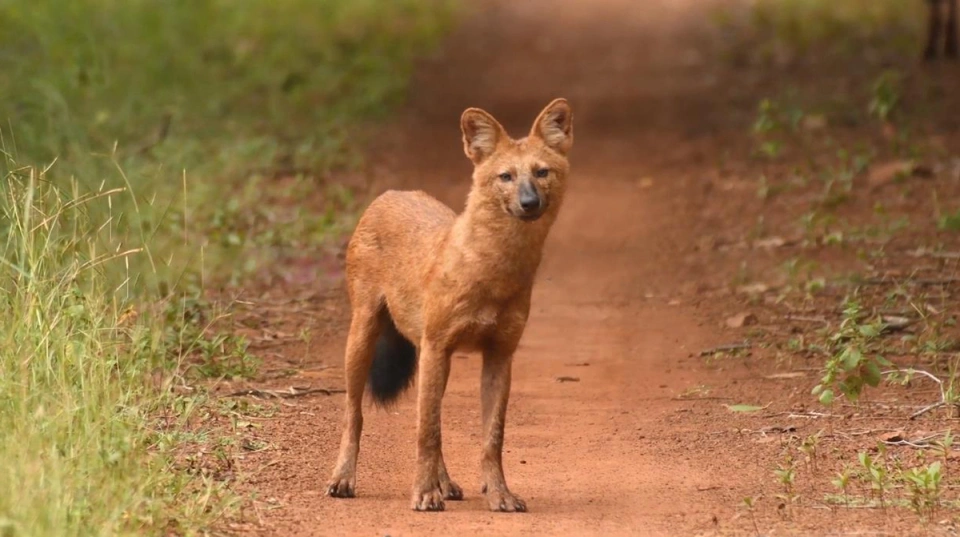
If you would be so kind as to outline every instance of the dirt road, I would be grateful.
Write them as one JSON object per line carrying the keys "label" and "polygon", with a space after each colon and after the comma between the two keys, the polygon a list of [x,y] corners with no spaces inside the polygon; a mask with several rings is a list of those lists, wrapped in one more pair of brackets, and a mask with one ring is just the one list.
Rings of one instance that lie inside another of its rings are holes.
{"label": "dirt road", "polygon": [[[358,498],[338,501],[323,496],[323,486],[336,456],[341,424],[342,395],[292,399],[256,433],[271,449],[246,455],[241,462],[242,488],[257,491],[257,508],[245,515],[250,525],[235,529],[265,535],[681,535],[753,529],[746,519],[737,519],[738,505],[771,472],[732,439],[715,435],[733,420],[716,399],[686,400],[677,396],[704,384],[735,383],[746,374],[742,367],[707,368],[698,352],[731,339],[719,329],[702,292],[731,275],[696,253],[705,200],[711,195],[704,179],[744,125],[717,103],[722,92],[693,37],[704,23],[702,4],[664,0],[527,0],[479,2],[437,57],[425,62],[418,71],[409,104],[371,150],[377,187],[422,188],[459,210],[469,186],[470,166],[461,149],[457,119],[466,106],[481,106],[499,118],[515,137],[524,134],[536,114],[552,97],[568,97],[575,110],[575,133],[571,185],[563,211],[551,235],[535,291],[530,322],[517,355],[506,432],[505,468],[510,487],[529,502],[529,514],[489,514],[479,492],[479,360],[474,356],[456,356],[443,410],[444,456],[453,478],[465,488],[465,502],[448,502],[444,513],[414,513],[408,507],[415,455],[415,410],[411,391],[394,413],[367,411],[358,472]],[[272,354],[299,372],[274,384],[342,386],[342,349],[348,314],[342,289],[336,286],[301,301],[295,313],[266,318],[273,329],[294,333],[308,328],[318,334],[308,343],[294,338],[272,348]],[[290,291],[276,289],[263,302],[289,303]]]}

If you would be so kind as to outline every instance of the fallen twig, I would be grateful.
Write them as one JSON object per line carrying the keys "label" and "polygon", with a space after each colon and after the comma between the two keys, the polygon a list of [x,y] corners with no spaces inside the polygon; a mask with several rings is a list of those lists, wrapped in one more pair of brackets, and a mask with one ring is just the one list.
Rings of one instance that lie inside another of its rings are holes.
{"label": "fallen twig", "polygon": [[902,446],[907,446],[919,449],[923,449],[928,448],[933,445],[930,441],[943,435],[942,433],[938,433],[911,441],[904,439],[890,441],[882,440],[883,443],[887,445]]}
{"label": "fallen twig", "polygon": [[921,279],[907,279],[900,281],[890,278],[871,278],[857,282],[853,282],[853,284],[885,285],[908,284],[924,286],[941,285],[960,283],[960,278]]}
{"label": "fallen twig", "polygon": [[945,403],[941,401],[928,406],[923,408],[915,413],[911,414],[910,419],[912,420],[926,413],[945,406]]}
{"label": "fallen twig", "polygon": [[804,322],[817,323],[829,324],[828,320],[821,316],[813,316],[795,315],[789,314],[785,316],[786,319],[791,320]]}
{"label": "fallen twig", "polygon": [[699,356],[706,356],[722,352],[728,352],[730,351],[747,349],[752,348],[750,344],[746,342],[742,343],[739,343],[724,345],[704,350],[700,352]]}
{"label": "fallen twig", "polygon": [[909,375],[918,374],[926,377],[938,384],[942,399],[938,402],[925,407],[912,414],[908,419],[913,420],[922,415],[934,410],[954,403],[948,403],[946,391],[943,385],[943,381],[934,375],[924,370],[909,368],[911,369],[896,369],[884,371],[880,374],[885,375],[900,373]]}
{"label": "fallen twig", "polygon": [[299,387],[291,387],[287,390],[273,390],[249,389],[237,391],[226,395],[226,397],[232,397],[249,396],[267,398],[280,398],[278,399],[300,397],[317,393],[329,396],[335,394],[345,393],[345,390],[341,389],[309,388]]}
{"label": "fallen twig", "polygon": [[960,252],[934,252],[926,251],[922,249],[917,250],[912,252],[908,252],[911,256],[916,257],[926,256],[927,257],[946,259],[960,259]]}

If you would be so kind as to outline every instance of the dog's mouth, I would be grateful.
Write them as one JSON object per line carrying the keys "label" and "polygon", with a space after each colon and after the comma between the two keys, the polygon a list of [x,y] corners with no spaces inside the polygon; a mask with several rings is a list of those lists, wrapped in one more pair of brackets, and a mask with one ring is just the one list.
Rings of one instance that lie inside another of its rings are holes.
{"label": "dog's mouth", "polygon": [[541,218],[546,212],[546,206],[543,206],[535,210],[525,211],[516,207],[510,207],[507,211],[510,215],[524,222],[533,222]]}

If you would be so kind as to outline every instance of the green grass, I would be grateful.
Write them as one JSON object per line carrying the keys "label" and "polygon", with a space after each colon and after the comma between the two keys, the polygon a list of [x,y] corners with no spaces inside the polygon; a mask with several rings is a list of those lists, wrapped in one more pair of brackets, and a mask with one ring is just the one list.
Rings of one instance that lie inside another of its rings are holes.
{"label": "green grass", "polygon": [[334,170],[357,165],[354,125],[359,121],[379,117],[402,99],[414,58],[437,40],[450,16],[449,0],[402,0],[390,3],[371,0],[283,0],[279,1],[177,0],[160,5],[146,0],[41,0],[0,3],[0,37],[0,127],[5,134],[6,148],[21,163],[44,165],[58,159],[48,176],[57,181],[73,177],[87,190],[129,184],[140,207],[128,216],[153,247],[157,274],[170,282],[188,268],[197,275],[202,245],[208,272],[232,266],[249,237],[246,229],[228,231],[224,240],[207,240],[227,215],[256,207],[275,170],[312,176],[315,189],[324,189],[319,178]]}
{"label": "green grass", "polygon": [[448,25],[453,10],[448,0],[317,0],[250,1],[40,0],[0,4],[0,235],[0,536],[192,533],[214,524],[236,504],[225,482],[208,473],[182,471],[190,444],[205,435],[191,410],[204,403],[195,396],[174,395],[173,387],[198,376],[246,376],[257,367],[242,341],[210,330],[216,316],[200,297],[204,281],[222,281],[284,249],[316,247],[349,227],[355,204],[349,192],[329,180],[331,172],[359,165],[357,126],[381,117],[402,100],[415,57],[427,51]]}
{"label": "green grass", "polygon": [[128,310],[127,282],[116,286],[103,274],[114,269],[123,274],[126,260],[140,252],[103,250],[98,234],[103,222],[90,218],[87,208],[101,199],[126,195],[121,191],[99,197],[81,194],[76,183],[61,190],[37,169],[20,169],[4,174],[0,215],[6,225],[0,254],[0,437],[0,535],[116,535],[181,521],[188,526],[207,524],[228,507],[230,498],[213,482],[201,483],[173,470],[172,448],[172,430],[164,431],[155,426],[159,411],[173,407],[174,398],[146,379],[168,359],[158,324],[148,316],[133,317]]}
{"label": "green grass", "polygon": [[914,57],[919,55],[925,20],[925,2],[897,0],[751,0],[744,11],[727,8],[718,9],[714,14],[714,20],[723,27],[744,26],[738,33],[750,43],[750,54],[765,60],[784,54],[795,57],[810,55],[807,59],[814,63],[822,63],[828,59],[848,60],[852,58],[869,59],[873,62],[892,55]]}

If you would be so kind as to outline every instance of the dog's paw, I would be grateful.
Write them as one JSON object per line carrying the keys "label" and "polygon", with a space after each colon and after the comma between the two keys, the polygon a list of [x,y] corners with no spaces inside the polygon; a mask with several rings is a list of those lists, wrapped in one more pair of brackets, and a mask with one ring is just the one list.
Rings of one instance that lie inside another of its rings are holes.
{"label": "dog's paw", "polygon": [[485,494],[489,509],[496,512],[527,512],[527,507],[525,501],[513,494],[507,490],[493,489],[485,490]]}
{"label": "dog's paw", "polygon": [[419,511],[443,511],[445,507],[443,499],[443,494],[439,488],[435,488],[424,492],[418,492],[413,495],[411,508],[414,510]]}
{"label": "dog's paw", "polygon": [[355,498],[355,480],[348,478],[335,478],[328,482],[325,495],[336,498]]}
{"label": "dog's paw", "polygon": [[464,499],[463,489],[450,479],[440,481],[440,488],[443,500],[459,501]]}

